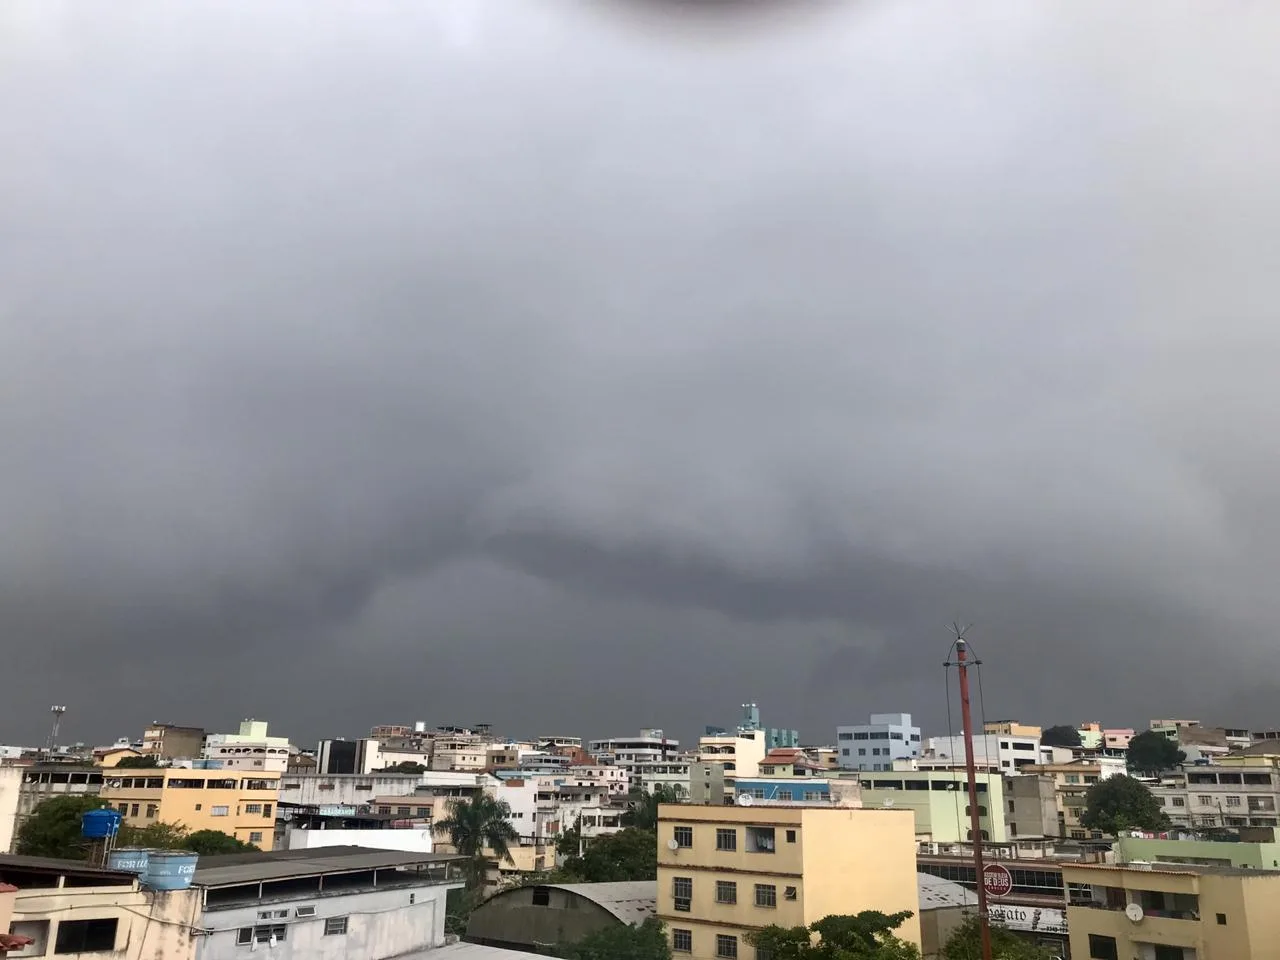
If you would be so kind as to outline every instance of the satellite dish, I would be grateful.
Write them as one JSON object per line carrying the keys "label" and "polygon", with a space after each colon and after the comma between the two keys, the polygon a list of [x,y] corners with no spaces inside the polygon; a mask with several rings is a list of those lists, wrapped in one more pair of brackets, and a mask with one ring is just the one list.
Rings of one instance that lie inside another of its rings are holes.
{"label": "satellite dish", "polygon": [[667,845],[670,850],[675,851],[679,849],[679,844],[676,839],[673,838],[668,841]]}
{"label": "satellite dish", "polygon": [[752,805],[755,799],[749,794],[742,794],[738,796],[737,801],[736,800],[737,805],[746,807]]}
{"label": "satellite dish", "polygon": [[888,798],[883,801],[883,808],[892,808],[895,802],[892,798]]}
{"label": "satellite dish", "polygon": [[1144,917],[1144,912],[1141,906],[1137,903],[1129,903],[1125,910],[1125,914],[1130,921],[1134,923],[1140,922]]}

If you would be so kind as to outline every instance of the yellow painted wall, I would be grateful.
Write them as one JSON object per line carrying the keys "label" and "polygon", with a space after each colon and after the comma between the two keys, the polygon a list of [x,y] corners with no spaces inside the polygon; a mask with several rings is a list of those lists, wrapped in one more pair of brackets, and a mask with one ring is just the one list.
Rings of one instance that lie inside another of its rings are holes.
{"label": "yellow painted wall", "polygon": [[[746,937],[751,931],[772,924],[790,926],[811,923],[831,914],[852,914],[871,909],[891,913],[903,910],[918,911],[914,819],[910,811],[763,804],[751,807],[701,807],[689,805],[662,805],[658,835],[658,914],[670,929],[689,929],[694,935],[693,957],[714,957],[716,933],[738,936],[740,959],[754,956]],[[746,826],[773,827],[775,853],[747,851]],[[676,911],[672,881],[679,876],[693,879],[691,910]],[[716,902],[717,880],[737,883],[737,901],[734,905]],[[756,906],[756,883],[776,887],[776,907]],[[693,828],[693,846],[670,849],[677,825]],[[736,830],[736,850],[717,850],[717,827]],[[898,930],[902,938],[919,945],[921,932],[915,915]],[[786,887],[796,887],[796,900],[786,899]],[[786,841],[788,829],[795,832],[795,842]]]}
{"label": "yellow painted wall", "polygon": [[[121,770],[118,777],[105,778],[100,799],[123,812],[126,824],[142,826],[159,822],[184,825],[191,833],[203,830],[219,831],[267,850],[272,849],[280,772],[255,770],[251,776],[235,770],[170,768],[161,770]],[[235,787],[209,787],[191,788],[174,784],[184,780],[234,781]],[[142,786],[138,784],[163,780],[163,786]]]}

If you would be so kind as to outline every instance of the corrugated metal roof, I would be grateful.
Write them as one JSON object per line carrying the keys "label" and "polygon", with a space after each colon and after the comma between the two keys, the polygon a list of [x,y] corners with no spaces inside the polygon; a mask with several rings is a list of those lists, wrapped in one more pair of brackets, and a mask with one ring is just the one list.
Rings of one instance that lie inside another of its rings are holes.
{"label": "corrugated metal roof", "polygon": [[213,887],[391,867],[421,865],[466,859],[461,856],[384,850],[350,846],[336,846],[309,849],[200,857],[192,882],[198,886]]}
{"label": "corrugated metal roof", "polygon": [[402,956],[398,960],[529,960],[531,954],[526,952],[466,942],[458,942],[441,947]]}
{"label": "corrugated metal roof", "polygon": [[977,906],[977,895],[958,883],[925,873],[917,873],[918,898],[921,911],[954,907]]}
{"label": "corrugated metal roof", "polygon": [[656,914],[656,902],[657,880],[651,881],[636,881],[572,884],[549,884],[545,886],[575,893],[607,910],[619,919],[629,924],[638,924]]}

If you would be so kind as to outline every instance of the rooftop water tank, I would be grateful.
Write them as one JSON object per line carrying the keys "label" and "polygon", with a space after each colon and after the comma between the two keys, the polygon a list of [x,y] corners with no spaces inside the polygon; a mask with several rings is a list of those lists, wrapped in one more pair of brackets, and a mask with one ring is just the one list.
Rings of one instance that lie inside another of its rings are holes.
{"label": "rooftop water tank", "polygon": [[146,872],[140,877],[144,886],[156,890],[166,891],[187,889],[191,884],[199,855],[188,851],[178,850],[152,850],[149,855]]}
{"label": "rooftop water tank", "polygon": [[118,830],[123,815],[117,810],[106,808],[101,808],[88,811],[83,814],[81,822],[83,837],[93,839],[102,839],[114,836]]}
{"label": "rooftop water tank", "polygon": [[146,873],[148,868],[150,851],[145,848],[129,848],[125,847],[112,850],[108,853],[106,865],[108,869],[135,874],[141,877]]}

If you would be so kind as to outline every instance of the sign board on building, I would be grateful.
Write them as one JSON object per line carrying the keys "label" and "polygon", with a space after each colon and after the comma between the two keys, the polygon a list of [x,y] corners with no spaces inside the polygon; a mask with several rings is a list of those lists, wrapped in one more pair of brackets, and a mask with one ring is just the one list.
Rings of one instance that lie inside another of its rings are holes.
{"label": "sign board on building", "polygon": [[988,915],[991,922],[1016,930],[1058,934],[1068,934],[1065,912],[1060,909],[1004,904],[993,904],[988,906]]}
{"label": "sign board on building", "polygon": [[986,892],[989,896],[1002,897],[1010,893],[1013,886],[1011,872],[1001,864],[986,864],[983,869],[983,885]]}
{"label": "sign board on building", "polygon": [[342,805],[331,804],[327,805],[319,805],[316,813],[320,816],[354,816],[356,812],[356,807],[349,805]]}

